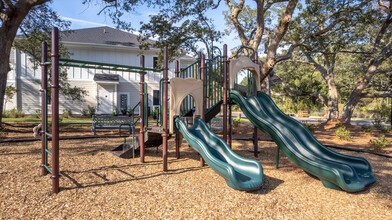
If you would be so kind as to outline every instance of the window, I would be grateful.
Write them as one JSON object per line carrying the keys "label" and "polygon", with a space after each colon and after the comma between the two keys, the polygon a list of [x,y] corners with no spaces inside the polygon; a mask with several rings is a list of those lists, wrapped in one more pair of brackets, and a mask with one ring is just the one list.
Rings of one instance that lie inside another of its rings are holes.
{"label": "window", "polygon": [[153,105],[159,105],[159,90],[153,90]]}
{"label": "window", "polygon": [[153,57],[153,68],[158,68],[158,57]]}
{"label": "window", "polygon": [[126,94],[121,94],[120,97],[120,110],[124,109],[128,109],[128,95]]}

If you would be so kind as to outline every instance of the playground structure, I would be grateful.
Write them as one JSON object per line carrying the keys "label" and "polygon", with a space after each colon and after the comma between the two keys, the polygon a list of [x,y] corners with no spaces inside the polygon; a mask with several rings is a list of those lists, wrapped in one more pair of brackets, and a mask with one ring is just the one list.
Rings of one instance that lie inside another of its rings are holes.
{"label": "playground structure", "polygon": [[[330,150],[316,140],[313,136],[302,124],[281,112],[269,96],[261,92],[260,83],[261,76],[259,70],[257,53],[253,52],[235,59],[227,59],[227,48],[225,44],[222,57],[219,51],[217,55],[211,54],[208,61],[202,53],[195,63],[180,71],[178,62],[175,63],[175,76],[180,78],[168,79],[168,50],[164,48],[163,70],[144,68],[144,59],[142,55],[140,67],[95,63],[85,63],[68,59],[61,59],[58,55],[58,30],[54,28],[52,34],[52,61],[47,63],[45,44],[43,44],[42,69],[42,103],[47,103],[46,97],[47,91],[47,66],[52,64],[52,111],[52,135],[47,132],[47,105],[43,105],[42,118],[43,129],[42,136],[42,176],[50,172],[53,183],[52,192],[59,193],[58,175],[59,171],[58,90],[58,71],[59,61],[64,61],[59,65],[78,65],[78,67],[110,69],[117,68],[140,73],[140,161],[144,163],[144,140],[146,129],[144,91],[144,74],[148,71],[163,71],[160,89],[159,132],[161,133],[163,149],[162,155],[163,163],[163,172],[168,170],[167,158],[169,133],[175,134],[176,140],[176,158],[180,158],[180,145],[182,136],[201,156],[200,160],[202,166],[206,162],[215,171],[224,178],[229,186],[238,190],[252,190],[259,189],[262,185],[263,172],[260,163],[255,160],[242,158],[233,152],[230,147],[232,142],[231,105],[237,104],[251,123],[255,125],[253,138],[254,156],[258,156],[257,139],[258,141],[257,129],[264,131],[278,144],[276,165],[278,169],[279,151],[283,151],[291,161],[307,172],[319,178],[325,187],[352,192],[361,191],[368,185],[375,181],[369,162],[362,158],[344,155]],[[235,77],[242,68],[253,74],[253,82],[248,87],[250,95],[246,98],[235,89]],[[223,139],[217,136],[208,129],[207,123],[220,112],[223,107]],[[193,125],[190,129],[181,118],[185,116],[193,116]],[[48,135],[52,137],[52,150],[48,151],[47,144]],[[48,167],[47,154],[52,155],[52,170]],[[168,107],[169,98],[169,83],[170,85],[170,111]]]}

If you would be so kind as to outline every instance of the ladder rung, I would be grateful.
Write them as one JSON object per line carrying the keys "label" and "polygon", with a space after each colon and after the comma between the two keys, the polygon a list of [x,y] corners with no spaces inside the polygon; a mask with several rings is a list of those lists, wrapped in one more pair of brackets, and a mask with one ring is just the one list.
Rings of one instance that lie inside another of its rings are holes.
{"label": "ladder rung", "polygon": [[52,156],[52,152],[50,150],[46,149],[45,148],[45,152],[46,152]]}
{"label": "ladder rung", "polygon": [[48,172],[52,174],[52,170],[46,165],[43,166],[48,170]]}

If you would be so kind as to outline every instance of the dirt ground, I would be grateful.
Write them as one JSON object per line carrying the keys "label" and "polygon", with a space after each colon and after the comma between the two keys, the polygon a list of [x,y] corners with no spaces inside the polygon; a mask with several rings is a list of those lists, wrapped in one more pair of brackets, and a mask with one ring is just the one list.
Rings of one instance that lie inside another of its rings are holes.
{"label": "dirt ground", "polygon": [[[99,139],[67,140],[60,141],[60,165],[61,175],[60,182],[61,192],[55,196],[50,193],[51,183],[49,176],[40,177],[40,142],[0,143],[0,219],[153,219],[157,218],[174,219],[184,218],[201,219],[209,218],[238,219],[392,219],[392,159],[364,153],[336,150],[341,153],[366,158],[371,163],[376,182],[364,191],[356,193],[348,193],[325,188],[319,180],[308,175],[281,154],[280,169],[275,169],[276,144],[262,134],[263,141],[258,142],[261,152],[257,160],[262,164],[264,171],[263,186],[260,190],[253,192],[236,191],[227,186],[225,180],[207,166],[200,167],[198,154],[184,142],[181,148],[181,159],[175,159],[174,144],[173,137],[169,142],[169,172],[162,172],[162,148],[158,147],[158,152],[153,148],[146,151],[146,163],[140,163],[140,159],[121,159],[108,152],[123,142],[121,138]],[[372,150],[369,140],[380,134],[375,131],[369,136],[365,135],[360,128],[350,127],[352,140],[344,142],[335,138],[335,129],[325,126],[318,126],[314,133],[320,142],[324,144],[367,150]],[[11,130],[7,135],[2,137],[0,141],[15,139],[32,138],[32,124],[8,124],[7,128]],[[246,150],[252,146],[251,141],[239,141],[233,140],[233,151],[246,158],[254,158],[253,153]],[[91,127],[62,127],[62,136],[91,136]],[[250,137],[252,129],[250,124],[241,124],[234,132],[234,137]],[[380,153],[392,155],[392,146],[390,145]],[[118,132],[99,132],[98,135],[116,135]],[[392,134],[388,133],[387,138],[392,141]]]}

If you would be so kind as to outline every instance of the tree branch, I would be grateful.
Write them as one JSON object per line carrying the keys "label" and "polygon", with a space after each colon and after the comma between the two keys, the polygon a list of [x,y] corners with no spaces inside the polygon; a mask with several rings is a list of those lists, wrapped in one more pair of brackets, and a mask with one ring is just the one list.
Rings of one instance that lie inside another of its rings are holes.
{"label": "tree branch", "polygon": [[392,92],[388,92],[390,91],[386,92],[372,93],[363,93],[359,96],[362,98],[381,98],[392,97]]}
{"label": "tree branch", "polygon": [[[312,37],[315,37],[320,36],[328,32],[339,23],[347,19],[350,14],[354,11],[361,9],[364,5],[368,3],[367,1],[362,2],[362,3],[355,7],[350,7],[344,14],[324,28],[323,28],[316,32],[308,34],[296,41],[289,47],[288,51],[285,55],[281,56],[276,59],[276,63],[289,59],[292,55],[293,52],[295,48],[301,45],[308,39]],[[342,13],[340,12],[336,12],[335,14]]]}
{"label": "tree branch", "polygon": [[287,84],[283,82],[280,84],[282,85],[286,88],[290,90],[290,92],[288,93],[276,93],[272,92],[272,95],[283,96],[310,96],[318,98],[324,105],[328,105],[328,101],[327,97],[317,92],[304,92],[294,88]]}

